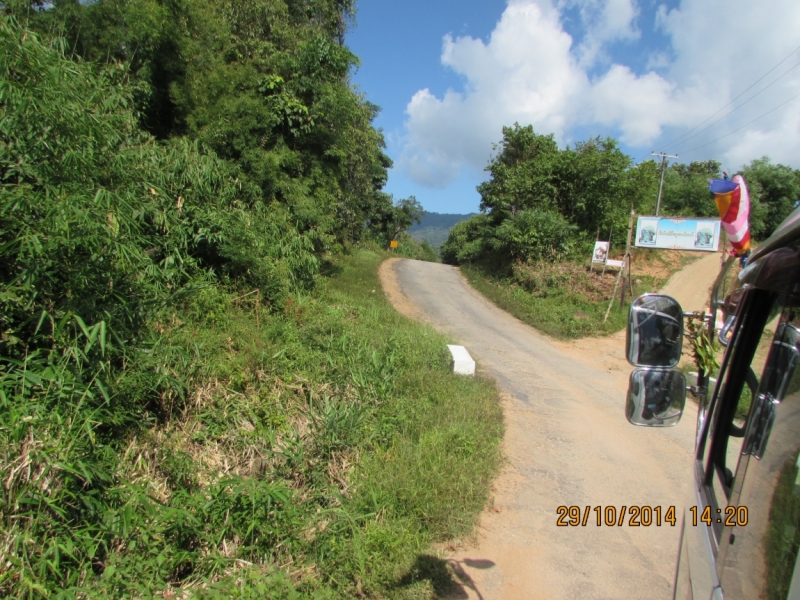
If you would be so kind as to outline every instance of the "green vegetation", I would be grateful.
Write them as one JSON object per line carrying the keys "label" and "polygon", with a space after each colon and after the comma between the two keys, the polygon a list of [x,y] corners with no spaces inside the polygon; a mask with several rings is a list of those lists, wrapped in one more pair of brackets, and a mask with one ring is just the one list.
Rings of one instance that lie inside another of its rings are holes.
{"label": "green vegetation", "polygon": [[790,587],[797,554],[800,547],[800,497],[796,494],[795,487],[798,471],[796,463],[797,452],[794,452],[791,459],[787,460],[781,469],[779,479],[772,498],[769,516],[769,529],[764,543],[767,572],[767,599],[774,600],[786,598]]}
{"label": "green vegetation", "polygon": [[[0,337],[0,595],[11,597],[139,597],[181,595],[213,598],[372,597],[416,598],[445,592],[449,580],[443,562],[430,555],[430,544],[468,531],[487,498],[489,481],[498,466],[502,421],[493,383],[452,375],[442,336],[399,317],[378,291],[375,271],[391,239],[400,240],[399,254],[431,259],[434,251],[404,233],[422,212],[414,198],[396,200],[382,191],[390,165],[382,135],[371,125],[379,109],[353,90],[349,77],[358,60],[342,43],[354,10],[353,0],[96,0],[4,1],[0,18]],[[508,221],[491,243],[469,239],[508,263],[566,255],[576,248],[565,234],[616,224],[626,207],[595,219],[588,200],[610,207],[621,192],[637,193],[637,175],[611,141],[594,141],[561,155],[544,139],[516,128],[524,143],[531,136],[558,169],[531,172],[530,190],[547,189],[554,173],[571,186],[566,205],[508,205],[510,185],[484,190]]]}
{"label": "green vegetation", "polygon": [[[457,378],[450,372],[444,337],[399,317],[377,290],[376,267],[386,254],[373,250],[413,216],[413,199],[396,203],[380,191],[387,167],[368,107],[347,86],[348,53],[337,41],[343,3],[197,3],[57,2],[53,9],[9,3],[0,19],[0,406],[0,597],[123,597],[180,594],[207,597],[426,597],[443,579],[424,570],[432,542],[467,531],[487,499],[489,479],[497,467],[502,424],[494,386],[485,380]],[[40,33],[19,25],[14,14],[27,19]],[[336,72],[323,61],[345,61]],[[272,59],[287,67],[275,74]]]}
{"label": "green vegetation", "polygon": [[402,232],[397,237],[398,247],[391,251],[393,255],[431,262],[439,262],[439,258],[437,252],[428,242],[424,240],[420,242],[413,236],[406,232]]}
{"label": "green vegetation", "polygon": [[[559,151],[552,135],[537,135],[530,126],[505,128],[499,152],[487,168],[492,178],[479,186],[482,213],[455,225],[440,252],[444,262],[461,265],[470,282],[490,299],[522,320],[556,337],[567,338],[608,333],[621,329],[624,321],[624,311],[613,311],[607,324],[603,320],[613,288],[616,273],[608,272],[605,276],[589,272],[588,262],[596,235],[607,236],[615,231],[614,240],[622,239],[626,230],[631,207],[642,212],[657,189],[655,164],[651,162],[633,167],[631,159],[622,153],[613,139],[596,139]],[[652,277],[637,270],[634,296],[658,284]],[[661,254],[637,254],[637,261],[660,260]]]}
{"label": "green vegetation", "polygon": [[[619,307],[619,289],[607,322],[603,322],[617,275],[616,270],[608,270],[603,277],[597,267],[590,273],[586,261],[543,262],[532,264],[515,264],[511,275],[494,274],[481,265],[465,265],[460,268],[471,285],[498,306],[528,324],[549,335],[562,339],[611,334],[624,328],[627,317],[627,308],[631,300],[641,294],[658,288],[665,283],[668,275],[683,264],[679,258],[666,256],[658,251],[648,251],[634,254],[635,272],[632,295],[626,290],[624,308]],[[639,269],[652,273],[639,275]]]}
{"label": "green vegetation", "polygon": [[[121,375],[131,389],[128,406],[113,380],[77,385],[66,359],[49,371],[34,360],[4,373],[0,438],[4,474],[2,555],[6,567],[0,576],[2,595],[39,597],[58,592],[117,597],[185,589],[204,597],[290,597],[291,593],[318,597],[429,597],[426,574],[407,575],[431,542],[466,533],[488,497],[488,483],[497,466],[502,425],[493,383],[452,375],[443,337],[400,317],[383,298],[374,272],[383,255],[361,250],[328,266],[335,275],[312,296],[290,296],[279,313],[256,313],[257,295],[236,297],[217,286],[207,288],[152,325],[160,334]],[[96,325],[76,333],[70,349],[74,354],[100,352],[104,334]]]}
{"label": "green vegetation", "polygon": [[478,187],[481,197],[481,214],[454,226],[447,241],[441,248],[442,260],[452,264],[480,263],[493,271],[509,271],[511,264],[559,260],[569,256],[589,256],[591,245],[598,233],[607,237],[613,229],[621,237],[626,229],[631,208],[640,213],[654,195],[657,183],[654,163],[649,162],[633,167],[631,159],[620,151],[613,139],[594,139],[560,151],[552,135],[537,135],[531,126],[524,126],[504,127],[498,153],[487,168],[492,178]]}
{"label": "green vegetation", "polygon": [[[531,126],[504,128],[499,151],[488,167],[492,179],[479,186],[482,213],[455,225],[439,251],[444,262],[465,266],[467,277],[476,288],[500,306],[530,324],[556,337],[575,337],[608,333],[621,328],[623,317],[614,312],[606,324],[603,319],[615,280],[610,272],[604,277],[589,272],[587,261],[598,233],[605,237],[616,231],[615,241],[624,236],[631,206],[640,212],[656,189],[655,165],[651,162],[633,167],[631,159],[622,153],[613,139],[596,139],[559,151],[552,135],[537,135]],[[638,275],[635,293],[645,290],[652,282]]]}
{"label": "green vegetation", "polygon": [[[479,186],[482,213],[454,225],[439,252],[444,262],[461,266],[474,286],[500,306],[539,329],[559,338],[606,334],[624,326],[624,311],[612,312],[607,323],[602,322],[614,287],[608,278],[589,273],[587,262],[595,240],[613,238],[611,254],[620,258],[631,208],[638,214],[654,214],[657,195],[659,170],[652,160],[634,166],[632,159],[620,151],[614,139],[594,139],[559,150],[552,135],[537,135],[531,126],[503,127],[503,139],[487,168],[492,178]],[[751,228],[754,239],[764,239],[789,213],[800,196],[800,172],[781,165],[772,165],[766,157],[742,168],[752,196]],[[722,176],[718,161],[672,164],[666,172],[661,214],[675,216],[719,216],[708,190],[708,178]],[[633,296],[657,289],[659,276],[652,278],[646,263],[660,261],[663,255],[651,252],[635,252]],[[667,276],[679,264],[668,265]]]}
{"label": "green vegetation", "polygon": [[[578,260],[590,255],[591,245],[596,239],[607,239],[615,233],[617,241],[624,238],[631,208],[639,214],[654,214],[658,185],[658,168],[652,160],[634,166],[631,158],[622,153],[613,139],[594,139],[559,150],[552,135],[537,135],[531,126],[505,127],[497,155],[487,168],[491,179],[477,187],[481,197],[481,214],[456,224],[441,249],[442,260],[451,264],[481,264],[493,271],[502,270],[509,274],[512,264]],[[781,165],[773,165],[765,158],[753,162],[742,171],[749,183],[752,201],[751,224],[753,238],[765,239],[788,214],[800,197],[800,172]],[[662,214],[676,216],[719,216],[708,191],[707,178],[722,176],[719,162],[710,161],[671,165],[665,175]]]}
{"label": "green vegetation", "polygon": [[388,243],[396,220],[392,196],[381,191],[392,161],[384,154],[384,136],[371,125],[380,108],[367,102],[350,84],[350,73],[359,62],[343,43],[343,36],[355,13],[353,0],[238,0],[222,3],[209,0],[100,0],[86,4],[73,0],[58,0],[51,5],[37,1],[16,0],[3,6],[46,40],[50,40],[71,58],[89,64],[94,72],[114,72],[112,84],[129,88],[126,107],[132,110],[140,127],[160,140],[189,139],[212,151],[221,160],[236,167],[235,179],[251,196],[269,207],[278,206],[292,226],[312,244],[315,253],[341,249],[365,237]]}

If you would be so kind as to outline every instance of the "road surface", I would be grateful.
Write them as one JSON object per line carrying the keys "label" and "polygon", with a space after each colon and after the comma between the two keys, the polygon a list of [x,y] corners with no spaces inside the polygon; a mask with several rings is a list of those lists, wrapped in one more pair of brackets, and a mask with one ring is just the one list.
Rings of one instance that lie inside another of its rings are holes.
{"label": "road surface", "polygon": [[[508,462],[493,487],[493,503],[482,515],[475,539],[451,548],[450,558],[464,584],[454,598],[512,599],[669,598],[678,548],[682,507],[689,496],[690,467],[696,412],[689,401],[683,420],[673,429],[638,428],[628,424],[623,414],[628,368],[623,358],[624,338],[618,336],[595,343],[587,339],[577,344],[553,341],[491,304],[466,284],[456,268],[428,262],[393,259],[382,265],[381,276],[387,294],[400,312],[429,323],[467,348],[478,364],[478,372],[496,379],[502,391],[506,430],[504,449]],[[614,507],[618,518],[622,506],[661,507],[662,516],[671,505],[676,507],[677,525],[629,526],[627,517],[622,526],[596,526],[596,508]],[[591,507],[587,526],[557,527],[558,506]]]}

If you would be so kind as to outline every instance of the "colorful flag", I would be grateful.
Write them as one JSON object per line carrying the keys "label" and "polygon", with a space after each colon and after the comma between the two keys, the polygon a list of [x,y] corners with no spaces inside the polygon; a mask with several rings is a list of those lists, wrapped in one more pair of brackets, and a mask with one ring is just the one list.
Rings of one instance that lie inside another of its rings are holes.
{"label": "colorful flag", "polygon": [[744,178],[740,175],[736,175],[730,180],[709,179],[709,189],[714,194],[716,203],[721,219],[723,227],[732,246],[734,255],[741,256],[747,253],[750,248],[749,219],[750,204],[749,195]]}

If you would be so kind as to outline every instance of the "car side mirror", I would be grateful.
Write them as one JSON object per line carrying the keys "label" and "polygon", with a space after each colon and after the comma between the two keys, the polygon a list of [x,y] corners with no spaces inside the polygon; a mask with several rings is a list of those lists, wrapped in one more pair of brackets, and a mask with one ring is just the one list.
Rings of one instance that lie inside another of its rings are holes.
{"label": "car side mirror", "polygon": [[669,296],[657,294],[646,294],[631,302],[626,333],[627,359],[635,367],[673,367],[677,365],[681,356],[684,329],[683,312],[679,303]]}
{"label": "car side mirror", "polygon": [[662,427],[670,427],[676,425],[680,420],[685,406],[686,394],[686,379],[684,374],[677,369],[639,368],[633,371],[630,376],[626,405],[626,417],[630,423],[639,426]]}

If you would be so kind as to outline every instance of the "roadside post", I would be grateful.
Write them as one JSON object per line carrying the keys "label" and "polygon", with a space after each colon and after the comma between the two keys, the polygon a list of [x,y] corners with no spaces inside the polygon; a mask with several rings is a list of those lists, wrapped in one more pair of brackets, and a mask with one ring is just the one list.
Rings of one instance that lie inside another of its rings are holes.
{"label": "roadside post", "polygon": [[607,322],[616,294],[621,278],[623,282],[620,300],[620,309],[624,305],[625,287],[625,269],[628,268],[628,280],[630,280],[630,247],[632,235],[633,221],[635,214],[633,207],[629,217],[629,223],[627,239],[626,250],[614,287],[607,310],[605,314],[603,322]]}
{"label": "roadside post", "polygon": [[[594,253],[589,262],[590,272],[593,272],[593,265],[595,261]],[[598,226],[596,235],[595,244],[599,241],[600,241],[599,237],[600,231],[600,226]]]}
{"label": "roadside post", "polygon": [[603,270],[601,275],[604,276],[606,268],[608,261],[608,252],[610,252],[611,239],[612,239],[613,232],[613,228],[611,228],[609,234],[607,250],[607,252],[604,263],[603,264]]}
{"label": "roadside post", "polygon": [[623,266],[621,270],[623,272],[627,269],[627,275],[623,275],[623,282],[620,301],[620,309],[622,309],[624,305],[626,279],[632,297],[633,294],[631,278],[631,264],[630,248],[632,236],[633,222],[635,214],[634,208],[632,206],[629,218],[629,223],[626,244],[625,254],[623,260]]}

